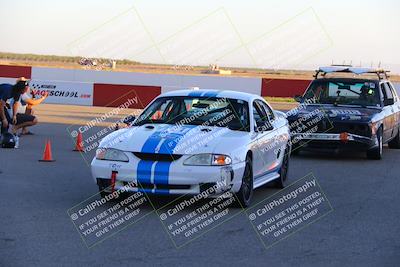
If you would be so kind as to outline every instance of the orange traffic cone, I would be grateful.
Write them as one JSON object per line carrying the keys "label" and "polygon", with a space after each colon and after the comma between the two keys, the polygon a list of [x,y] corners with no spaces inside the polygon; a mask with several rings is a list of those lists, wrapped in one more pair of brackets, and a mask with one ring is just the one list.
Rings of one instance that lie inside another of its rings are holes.
{"label": "orange traffic cone", "polygon": [[74,150],[74,151],[83,152],[84,152],[83,143],[82,137],[82,133],[80,132],[79,131],[76,139],[76,144]]}
{"label": "orange traffic cone", "polygon": [[43,159],[39,160],[41,162],[52,162],[56,161],[52,158],[51,145],[51,144],[50,140],[47,140],[45,147],[44,153],[43,155]]}

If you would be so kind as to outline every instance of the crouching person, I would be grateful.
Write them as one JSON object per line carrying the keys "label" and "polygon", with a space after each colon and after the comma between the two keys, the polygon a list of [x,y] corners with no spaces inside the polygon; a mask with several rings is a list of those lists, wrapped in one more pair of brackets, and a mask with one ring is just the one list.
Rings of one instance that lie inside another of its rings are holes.
{"label": "crouching person", "polygon": [[33,135],[33,133],[28,130],[27,127],[33,126],[37,124],[38,123],[38,119],[37,118],[34,114],[33,107],[40,104],[47,98],[48,94],[47,91],[41,98],[37,99],[30,97],[28,93],[30,89],[28,88],[21,96],[19,102],[19,107],[17,111],[17,117],[16,132],[17,130],[22,128],[21,136],[22,135]]}
{"label": "crouching person", "polygon": [[[17,80],[16,85],[8,84],[0,84],[0,108],[1,130],[1,134],[3,135],[8,133],[9,125],[13,124],[12,133],[15,134],[18,128],[17,127],[18,122],[17,119],[17,113],[19,100],[21,95],[29,89],[28,82],[25,78],[21,78]],[[7,109],[7,100],[13,100],[13,104]],[[15,136],[16,142],[16,146],[18,146],[18,138],[19,137]]]}

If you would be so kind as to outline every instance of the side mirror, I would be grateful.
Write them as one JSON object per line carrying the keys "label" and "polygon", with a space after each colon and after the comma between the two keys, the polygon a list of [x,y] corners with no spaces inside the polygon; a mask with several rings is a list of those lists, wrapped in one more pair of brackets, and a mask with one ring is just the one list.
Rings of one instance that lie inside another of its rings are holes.
{"label": "side mirror", "polygon": [[270,131],[274,129],[273,125],[268,121],[267,122],[263,121],[259,121],[258,123],[257,121],[257,125],[258,125],[256,129],[256,132],[261,132]]}
{"label": "side mirror", "polygon": [[294,100],[297,102],[299,102],[299,103],[303,101],[303,97],[299,95],[295,95],[297,96],[294,96]]}
{"label": "side mirror", "polygon": [[131,125],[136,118],[136,117],[132,115],[128,115],[130,116],[124,118],[123,121],[123,123],[127,124],[128,126]]}

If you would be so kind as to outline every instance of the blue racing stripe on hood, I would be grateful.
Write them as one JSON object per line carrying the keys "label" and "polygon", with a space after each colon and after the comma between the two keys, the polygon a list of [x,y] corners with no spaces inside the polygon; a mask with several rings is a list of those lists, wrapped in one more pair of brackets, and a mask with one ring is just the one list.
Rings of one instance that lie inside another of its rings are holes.
{"label": "blue racing stripe on hood", "polygon": [[[187,133],[191,130],[197,126],[190,125],[178,126],[172,125],[170,126],[165,126],[161,128],[152,134],[145,142],[141,150],[142,153],[159,154],[167,154],[172,155],[175,148],[181,139]],[[170,167],[172,163],[171,161],[158,161],[140,160],[138,164],[137,173],[137,179],[139,183],[151,183],[151,171],[154,164],[156,164],[154,168],[154,184],[168,184]],[[155,193],[165,194],[169,191],[164,189],[160,191],[157,188]],[[168,129],[173,129],[169,133]],[[159,149],[156,153],[157,147]]]}
{"label": "blue racing stripe on hood", "polygon": [[148,138],[145,142],[141,150],[142,153],[155,153],[155,151],[157,147],[162,139],[162,137],[170,126],[166,126],[163,126],[148,137]]}
{"label": "blue racing stripe on hood", "polygon": [[[151,183],[151,173],[152,167],[155,162],[154,161],[146,160],[140,160],[137,167],[137,181],[140,183]],[[167,127],[168,126],[163,126],[152,134],[149,137],[145,142],[142,147],[141,152],[144,153],[154,153],[156,148],[161,140],[161,135]]]}

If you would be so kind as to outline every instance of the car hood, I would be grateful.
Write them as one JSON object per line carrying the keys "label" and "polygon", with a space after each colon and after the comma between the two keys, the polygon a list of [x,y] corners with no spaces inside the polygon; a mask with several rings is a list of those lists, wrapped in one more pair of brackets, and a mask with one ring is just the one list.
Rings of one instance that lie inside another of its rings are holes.
{"label": "car hood", "polygon": [[305,107],[301,107],[298,109],[287,113],[288,115],[288,120],[293,121],[300,117],[305,116],[309,114],[316,114],[316,111],[319,110],[325,115],[324,117],[328,118],[332,121],[350,121],[367,122],[371,121],[372,117],[380,112],[381,112],[381,108],[366,108],[358,106],[345,106],[323,105],[309,105]]}
{"label": "car hood", "polygon": [[99,147],[113,148],[125,151],[149,153],[172,154],[187,154],[212,153],[231,154],[232,150],[243,145],[248,141],[249,133],[241,131],[234,131],[227,128],[219,127],[210,127],[186,125],[180,126],[165,124],[145,124],[147,125],[135,126],[119,130],[112,133],[105,137],[100,143]]}

